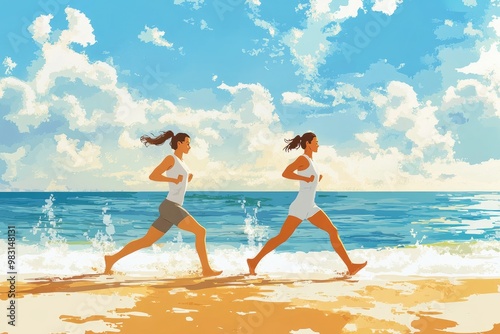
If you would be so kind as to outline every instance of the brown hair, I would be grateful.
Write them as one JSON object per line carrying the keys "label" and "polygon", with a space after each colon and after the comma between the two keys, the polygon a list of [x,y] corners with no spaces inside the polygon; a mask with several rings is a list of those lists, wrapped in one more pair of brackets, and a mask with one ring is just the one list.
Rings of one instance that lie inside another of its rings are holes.
{"label": "brown hair", "polygon": [[184,142],[185,139],[191,137],[185,133],[179,133],[175,134],[170,130],[167,131],[163,131],[160,135],[151,137],[146,135],[140,137],[141,142],[146,146],[149,144],[158,145],[162,145],[166,141],[171,138],[170,145],[172,149],[176,150],[179,142]]}
{"label": "brown hair", "polygon": [[311,132],[307,132],[302,135],[302,136],[298,135],[293,138],[294,139],[287,139],[283,140],[288,143],[284,148],[284,150],[288,152],[289,151],[293,149],[298,149],[299,146],[303,148],[304,150],[306,147],[306,143],[311,143],[311,141],[317,136],[313,133]]}

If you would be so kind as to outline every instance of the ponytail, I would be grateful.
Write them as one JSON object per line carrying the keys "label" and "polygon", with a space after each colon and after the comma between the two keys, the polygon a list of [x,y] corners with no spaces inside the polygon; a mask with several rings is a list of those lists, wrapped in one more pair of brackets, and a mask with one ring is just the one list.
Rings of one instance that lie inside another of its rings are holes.
{"label": "ponytail", "polygon": [[306,147],[306,143],[311,143],[311,141],[317,136],[313,133],[311,132],[307,132],[302,135],[302,136],[298,135],[293,138],[294,139],[287,139],[283,140],[288,144],[283,149],[287,152],[294,149],[298,149],[299,146],[303,148],[304,150]]}
{"label": "ponytail", "polygon": [[284,139],[285,142],[288,143],[284,148],[285,151],[288,152],[293,149],[297,149],[298,148],[300,143],[301,143],[301,137],[299,134],[292,139]]}
{"label": "ponytail", "polygon": [[160,135],[151,137],[146,135],[141,136],[140,139],[142,143],[146,146],[148,146],[148,144],[157,145],[157,146],[161,145],[166,141],[171,138],[170,145],[173,150],[177,149],[177,146],[178,142],[182,142],[184,141],[186,137],[190,137],[188,134],[184,133],[177,133],[175,136],[174,133],[170,130],[166,131],[163,131]]}

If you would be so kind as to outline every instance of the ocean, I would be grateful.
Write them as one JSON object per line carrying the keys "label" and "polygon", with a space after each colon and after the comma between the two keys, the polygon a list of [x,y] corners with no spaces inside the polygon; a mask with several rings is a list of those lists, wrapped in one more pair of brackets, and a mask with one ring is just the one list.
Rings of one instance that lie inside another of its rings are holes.
{"label": "ocean", "polygon": [[[368,261],[368,265],[359,275],[366,277],[386,275],[417,276],[490,277],[500,276],[500,193],[492,192],[317,192],[316,203],[330,217],[353,261]],[[0,192],[0,206],[2,214],[0,225],[0,264],[7,269],[7,226],[15,226],[16,266],[17,274],[31,276],[66,276],[97,273],[103,270],[103,255],[115,252],[128,242],[144,235],[158,215],[158,206],[167,195],[162,192]],[[211,264],[214,268],[224,270],[224,275],[247,273],[246,258],[253,257],[267,240],[278,233],[287,214],[289,206],[297,192],[212,192],[188,191],[183,207],[207,230],[207,247]],[[274,276],[310,273],[332,275],[342,274],[346,269],[332,248],[327,234],[305,220],[297,229],[290,239],[263,260],[257,268],[257,272]],[[194,246],[194,236],[173,226],[154,246],[139,251],[117,262],[113,269],[131,276],[181,277],[201,270]]]}

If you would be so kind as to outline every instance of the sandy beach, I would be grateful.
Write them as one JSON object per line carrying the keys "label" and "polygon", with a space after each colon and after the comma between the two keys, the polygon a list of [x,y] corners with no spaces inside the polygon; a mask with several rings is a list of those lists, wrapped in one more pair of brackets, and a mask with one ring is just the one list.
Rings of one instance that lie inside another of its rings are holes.
{"label": "sandy beach", "polygon": [[[16,286],[16,328],[2,324],[2,333],[215,333],[471,333],[500,333],[500,278],[467,278],[461,279],[410,277],[380,277],[369,279],[361,279],[342,277],[299,277],[287,276],[277,277],[236,275],[207,278],[193,277],[177,278],[133,277],[118,273],[110,276],[96,274],[68,277],[21,277]],[[7,294],[2,294],[2,306],[7,305]],[[5,280],[1,285],[2,291],[9,291]]]}

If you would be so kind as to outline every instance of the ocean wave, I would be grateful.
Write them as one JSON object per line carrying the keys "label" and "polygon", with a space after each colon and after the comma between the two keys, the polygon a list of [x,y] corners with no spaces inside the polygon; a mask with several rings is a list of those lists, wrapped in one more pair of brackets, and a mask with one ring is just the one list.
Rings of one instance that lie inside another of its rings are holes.
{"label": "ocean wave", "polygon": [[[355,277],[368,278],[387,275],[408,276],[488,277],[500,277],[500,241],[471,241],[458,243],[444,242],[433,244],[375,249],[356,249],[348,252],[353,262],[368,261],[368,266]],[[47,246],[17,244],[16,270],[19,275],[42,276],[67,276],[100,273],[104,267],[103,255],[117,251],[112,243],[107,249],[90,247],[85,245],[72,245],[59,243]],[[181,241],[157,244],[127,256],[115,264],[114,271],[133,276],[144,276],[181,277],[201,271],[199,260],[193,245]],[[258,273],[272,276],[313,274],[328,275],[339,275],[346,271],[346,267],[334,251],[309,252],[281,252],[277,250],[264,258],[256,269]],[[224,275],[236,275],[248,272],[246,259],[255,256],[260,247],[242,246],[238,248],[224,247],[209,247],[209,259],[213,267],[224,271]],[[0,243],[0,263],[3,268],[7,268],[7,244],[3,239]]]}

